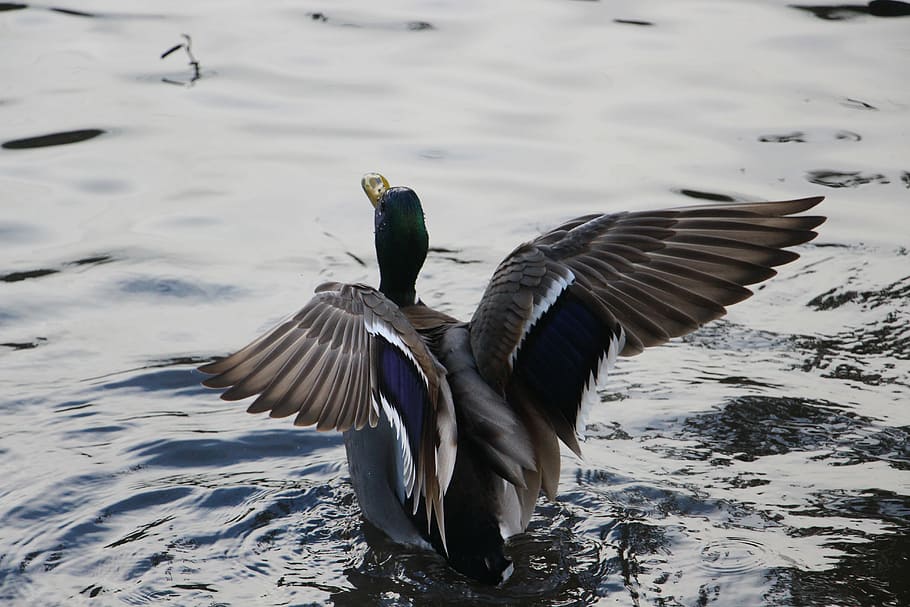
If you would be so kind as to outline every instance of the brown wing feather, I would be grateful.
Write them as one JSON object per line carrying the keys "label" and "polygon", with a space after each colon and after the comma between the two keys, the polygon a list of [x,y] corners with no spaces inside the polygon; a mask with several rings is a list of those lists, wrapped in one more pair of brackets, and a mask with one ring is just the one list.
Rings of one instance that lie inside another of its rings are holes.
{"label": "brown wing feather", "polygon": [[520,295],[528,292],[538,302],[557,281],[571,274],[585,289],[590,290],[626,331],[626,343],[621,355],[631,355],[680,335],[724,314],[726,306],[752,295],[745,287],[776,275],[773,268],[798,258],[798,254],[781,249],[813,239],[823,216],[792,216],[815,206],[823,200],[822,196],[791,201],[713,204],[629,213],[590,215],[571,220],[516,249],[498,267],[472,319],[472,344],[482,375],[495,386],[504,387],[510,372],[511,356],[522,341],[534,312]]}
{"label": "brown wing feather", "polygon": [[255,413],[268,411],[273,418],[295,415],[295,425],[316,425],[318,431],[360,429],[367,424],[374,426],[379,422],[379,367],[376,340],[383,340],[403,352],[426,381],[428,398],[418,452],[411,454],[417,475],[412,489],[427,503],[428,530],[431,518],[435,518],[445,543],[442,500],[452,474],[455,456],[455,420],[453,404],[446,382],[446,371],[429,350],[423,339],[397,306],[376,290],[366,286],[326,283],[318,288],[310,302],[293,317],[234,354],[200,367],[200,371],[215,375],[202,383],[213,388],[229,388],[221,397],[227,400],[238,400],[259,394],[248,410]]}
{"label": "brown wing feather", "polygon": [[[491,386],[507,396],[525,420],[526,427],[536,428],[536,469],[526,478],[527,490],[516,492],[525,515],[541,486],[550,494],[554,491],[560,463],[552,446],[558,435],[576,454],[583,424],[582,402],[602,362],[617,352],[625,357],[689,332],[726,313],[726,307],[752,295],[747,286],[773,277],[775,267],[796,259],[798,254],[783,249],[813,239],[824,217],[792,216],[818,205],[822,197],[777,202],[705,205],[629,213],[590,215],[574,219],[515,249],[497,268],[470,323],[471,345],[480,373]],[[578,369],[592,371],[591,380],[583,384]],[[548,372],[557,374],[543,381],[536,378]],[[603,338],[602,349],[592,343]]]}

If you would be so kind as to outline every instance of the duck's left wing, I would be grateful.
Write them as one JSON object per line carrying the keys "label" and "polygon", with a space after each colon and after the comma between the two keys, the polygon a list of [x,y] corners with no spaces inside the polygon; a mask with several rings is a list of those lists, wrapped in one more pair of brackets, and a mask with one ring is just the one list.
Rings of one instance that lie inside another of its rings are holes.
{"label": "duck's left wing", "polygon": [[765,280],[776,274],[772,268],[796,259],[799,255],[783,249],[812,239],[823,217],[793,215],[816,206],[822,197],[776,202],[714,204],[629,213],[591,215],[572,220],[515,249],[497,268],[470,323],[471,343],[478,367],[485,380],[519,406],[530,401],[540,410],[561,439],[578,454],[577,437],[583,437],[585,400],[616,355],[635,355],[647,347],[687,333],[725,313],[725,307],[752,295],[745,286]]}
{"label": "duck's left wing", "polygon": [[304,426],[315,424],[318,430],[350,430],[378,424],[381,409],[397,433],[402,461],[402,492],[413,499],[415,513],[422,497],[426,500],[428,525],[433,514],[445,542],[442,503],[453,471],[456,451],[456,422],[446,372],[400,309],[380,292],[365,285],[327,283],[318,287],[312,300],[294,316],[234,354],[198,368],[202,372],[215,375],[202,383],[212,388],[230,388],[220,396],[227,401],[258,395],[247,410],[252,413],[269,412],[272,417],[296,416],[294,424]]}

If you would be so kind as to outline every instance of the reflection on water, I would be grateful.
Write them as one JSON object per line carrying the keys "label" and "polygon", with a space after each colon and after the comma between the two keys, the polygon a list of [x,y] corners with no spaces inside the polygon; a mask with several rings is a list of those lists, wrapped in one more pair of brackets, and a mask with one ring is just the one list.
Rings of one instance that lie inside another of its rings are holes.
{"label": "reflection on water", "polygon": [[[119,604],[241,605],[342,604],[910,605],[910,320],[905,209],[910,178],[906,135],[908,82],[903,71],[907,19],[907,3],[891,1],[821,6],[711,3],[342,3],[331,7],[158,2],[155,15],[89,2],[77,7],[0,3],[0,45],[10,85],[0,99],[0,172],[6,204],[0,206],[0,519],[0,600],[4,605]],[[454,573],[438,555],[395,547],[362,520],[347,475],[341,438],[250,415],[201,387],[194,368],[299,308],[323,280],[375,283],[371,211],[359,192],[359,175],[376,169],[418,190],[424,202],[433,245],[419,287],[426,302],[468,319],[493,266],[516,244],[573,215],[668,205],[826,194],[822,236],[724,319],[690,336],[618,364],[592,413],[582,462],[566,454],[558,501],[541,501],[528,530],[508,544],[517,571],[501,589],[479,586]]]}
{"label": "reflection on water", "polygon": [[887,184],[891,182],[883,174],[873,173],[865,174],[859,171],[847,172],[843,172],[823,170],[811,171],[807,174],[807,179],[812,183],[823,186],[833,188],[856,187],[871,183]]}
{"label": "reflection on water", "polygon": [[106,131],[99,129],[84,129],[78,130],[55,133],[7,141],[2,143],[2,148],[14,150],[47,147],[77,143],[88,140],[103,134]]}
{"label": "reflection on water", "polygon": [[795,8],[809,12],[821,19],[836,21],[855,18],[864,15],[870,15],[878,17],[897,17],[910,16],[910,4],[899,0],[872,0],[866,4],[820,5],[794,5]]}

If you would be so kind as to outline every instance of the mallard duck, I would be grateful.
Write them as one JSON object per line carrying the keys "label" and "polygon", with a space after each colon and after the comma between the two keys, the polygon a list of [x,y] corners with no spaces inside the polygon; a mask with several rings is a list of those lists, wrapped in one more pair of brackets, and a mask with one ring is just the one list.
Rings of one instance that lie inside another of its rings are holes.
{"label": "mallard duck", "polygon": [[343,432],[352,484],[364,517],[396,542],[435,549],[458,571],[481,582],[501,584],[513,570],[504,550],[504,540],[526,529],[540,493],[555,500],[560,470],[560,442],[580,456],[586,417],[599,385],[618,356],[632,356],[725,315],[725,307],[753,294],[745,287],[776,275],[773,268],[799,257],[784,248],[811,241],[824,216],[792,216],[816,206],[823,197],[774,202],[709,204],[649,211],[596,214],[575,218],[517,247],[498,265],[469,323],[428,307],[417,297],[415,284],[428,252],[428,235],[421,203],[413,189],[391,186],[384,176],[369,173],[361,182],[374,208],[375,246],[380,274],[379,289],[362,284],[324,283],[298,313],[234,354],[200,367],[208,387],[227,389],[220,397],[234,401],[258,395],[247,411],[279,417],[295,415],[294,424]]}

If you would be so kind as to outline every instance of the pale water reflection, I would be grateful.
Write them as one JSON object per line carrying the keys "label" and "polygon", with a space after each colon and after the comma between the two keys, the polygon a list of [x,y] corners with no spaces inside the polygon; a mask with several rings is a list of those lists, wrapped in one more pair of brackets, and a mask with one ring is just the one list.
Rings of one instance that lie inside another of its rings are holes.
{"label": "pale water reflection", "polygon": [[[373,604],[902,605],[910,604],[910,275],[907,206],[910,202],[910,80],[906,78],[907,3],[793,6],[775,0],[744,2],[357,2],[90,2],[0,5],[0,174],[5,202],[0,207],[0,601],[12,605],[128,604],[233,605]],[[254,415],[202,388],[194,366],[244,343],[302,305],[324,279],[375,283],[371,209],[358,189],[361,173],[377,170],[419,191],[427,213],[432,249],[418,288],[426,302],[467,319],[495,265],[514,245],[573,215],[701,202],[826,195],[820,238],[798,250],[802,256],[723,319],[682,340],[619,363],[591,416],[584,462],[566,456],[558,502],[542,501],[528,531],[510,544],[517,571],[503,588],[480,587],[453,573],[438,556],[393,547],[362,521],[347,477],[342,439]]]}

